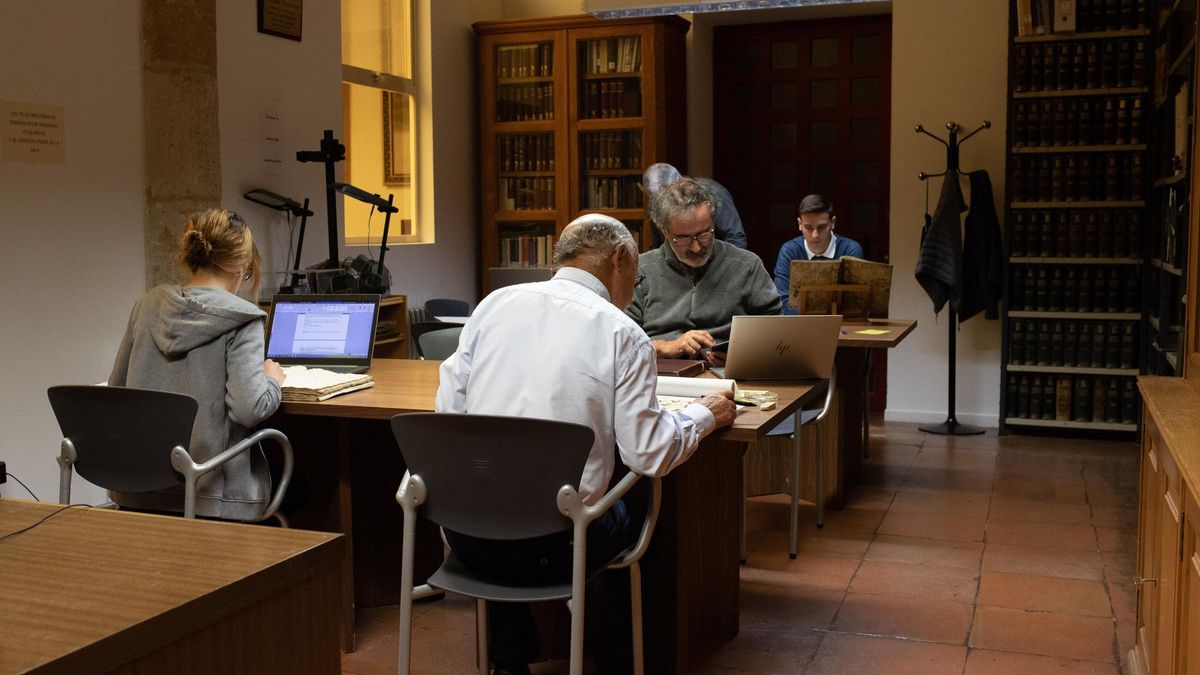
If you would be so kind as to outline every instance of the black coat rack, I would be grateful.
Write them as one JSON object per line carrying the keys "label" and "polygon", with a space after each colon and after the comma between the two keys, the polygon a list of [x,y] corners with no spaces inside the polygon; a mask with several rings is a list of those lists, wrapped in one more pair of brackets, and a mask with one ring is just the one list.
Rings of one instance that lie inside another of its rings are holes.
{"label": "black coat rack", "polygon": [[[949,335],[948,374],[948,417],[943,423],[919,426],[920,430],[931,433],[946,435],[975,435],[984,433],[984,428],[958,422],[955,411],[956,401],[956,333],[958,328],[957,314],[951,303],[949,311],[948,331]],[[961,172],[959,168],[959,149],[962,143],[980,131],[991,128],[991,122],[986,120],[977,128],[959,139],[958,134],[961,128],[957,123],[950,121],[945,124],[949,134],[949,141],[945,140],[929,132],[920,124],[915,125],[915,132],[927,135],[946,146],[947,152],[946,169],[940,173],[918,172],[918,178],[923,181],[929,178],[945,176],[947,180],[957,180]]]}

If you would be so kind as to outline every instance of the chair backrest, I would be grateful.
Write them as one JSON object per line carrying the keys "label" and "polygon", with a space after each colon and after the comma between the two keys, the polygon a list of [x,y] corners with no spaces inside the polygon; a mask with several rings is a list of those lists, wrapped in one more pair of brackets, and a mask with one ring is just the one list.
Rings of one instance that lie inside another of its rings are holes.
{"label": "chair backrest", "polygon": [[593,431],[584,425],[550,420],[463,414],[409,413],[393,417],[392,428],[409,473],[421,477],[429,494],[420,512],[436,524],[461,534],[482,538],[506,540],[543,536],[571,528],[571,522],[557,510],[557,493],[563,485],[578,486],[594,437]]}
{"label": "chair backrest", "polygon": [[183,477],[171,466],[170,451],[176,446],[188,448],[198,405],[194,397],[176,393],[120,387],[92,386],[56,386],[48,389],[48,396],[64,437],[71,441],[77,456],[74,467],[80,476],[101,487],[123,492],[143,492],[163,489],[183,483]]}
{"label": "chair backrest", "polygon": [[410,323],[409,330],[410,339],[418,357],[425,358],[421,350],[420,337],[425,333],[444,329],[454,327],[456,324],[434,320],[429,321],[422,321]]}
{"label": "chair backrest", "polygon": [[470,306],[466,301],[454,299],[431,299],[424,302],[424,307],[431,317],[445,316],[465,317],[470,315]]}
{"label": "chair backrest", "polygon": [[447,328],[426,332],[418,337],[419,351],[423,358],[433,360],[443,360],[449,357],[457,348],[463,326],[454,326]]}

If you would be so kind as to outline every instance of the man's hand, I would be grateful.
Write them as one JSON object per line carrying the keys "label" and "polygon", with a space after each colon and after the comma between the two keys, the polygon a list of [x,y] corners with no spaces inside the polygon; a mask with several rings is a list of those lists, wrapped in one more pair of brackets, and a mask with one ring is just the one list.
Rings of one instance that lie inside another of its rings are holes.
{"label": "man's hand", "polygon": [[709,332],[702,330],[690,330],[672,341],[654,340],[653,344],[657,355],[664,358],[675,358],[694,357],[698,355],[701,349],[713,346],[716,342]]}
{"label": "man's hand", "polygon": [[263,367],[266,376],[277,381],[282,386],[286,378],[286,376],[281,367],[277,362],[271,359],[265,359]]}
{"label": "man's hand", "polygon": [[716,423],[714,428],[721,428],[732,424],[737,414],[735,405],[732,399],[732,391],[710,393],[694,401],[703,405],[713,414]]}
{"label": "man's hand", "polygon": [[709,351],[706,355],[706,360],[710,368],[717,368],[724,367],[726,363],[727,352],[721,351]]}

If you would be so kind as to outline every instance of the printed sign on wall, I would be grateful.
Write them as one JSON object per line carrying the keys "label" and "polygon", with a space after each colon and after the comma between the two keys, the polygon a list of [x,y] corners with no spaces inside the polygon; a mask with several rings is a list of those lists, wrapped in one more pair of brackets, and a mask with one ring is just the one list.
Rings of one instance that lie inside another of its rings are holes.
{"label": "printed sign on wall", "polygon": [[64,108],[60,106],[49,106],[26,103],[0,102],[0,157],[5,161],[18,161],[65,164],[65,141]]}

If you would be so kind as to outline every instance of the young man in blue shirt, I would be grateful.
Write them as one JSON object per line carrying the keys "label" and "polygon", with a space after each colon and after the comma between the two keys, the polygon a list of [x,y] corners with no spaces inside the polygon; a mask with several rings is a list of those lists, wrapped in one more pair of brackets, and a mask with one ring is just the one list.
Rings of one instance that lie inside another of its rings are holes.
{"label": "young man in blue shirt", "polygon": [[838,237],[834,233],[837,218],[833,213],[833,204],[820,195],[810,194],[801,201],[798,208],[798,224],[801,235],[785,243],[781,248],[774,270],[774,282],[780,297],[784,314],[797,314],[796,310],[789,306],[790,267],[792,260],[835,259],[845,256],[864,257],[863,249],[859,243],[846,237]]}

